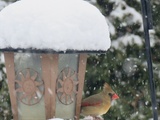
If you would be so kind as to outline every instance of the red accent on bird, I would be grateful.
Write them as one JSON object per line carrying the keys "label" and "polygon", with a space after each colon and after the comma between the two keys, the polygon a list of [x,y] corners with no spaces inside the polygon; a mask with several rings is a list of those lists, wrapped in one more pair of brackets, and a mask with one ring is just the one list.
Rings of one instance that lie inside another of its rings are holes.
{"label": "red accent on bird", "polygon": [[112,96],[112,100],[118,99],[120,97],[116,94],[113,94]]}
{"label": "red accent on bird", "polygon": [[81,105],[82,107],[91,106],[96,106],[101,104],[103,102],[101,101],[94,103],[83,102]]}

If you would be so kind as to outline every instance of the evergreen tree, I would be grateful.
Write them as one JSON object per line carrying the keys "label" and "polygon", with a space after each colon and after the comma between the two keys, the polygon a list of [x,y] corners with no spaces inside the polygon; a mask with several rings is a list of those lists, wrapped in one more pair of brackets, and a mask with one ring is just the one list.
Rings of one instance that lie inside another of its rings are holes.
{"label": "evergreen tree", "polygon": [[[1,59],[1,57],[0,58],[0,119],[3,120],[10,120],[12,117],[11,111],[11,107],[9,95],[8,87],[6,79],[5,68],[4,64]],[[1,56],[1,53],[0,55]]]}
{"label": "evergreen tree", "polygon": [[[6,74],[4,62],[2,54],[0,52],[0,120],[10,120],[14,117],[12,117],[11,106],[10,100],[8,87],[7,83]],[[4,1],[0,0],[0,11],[10,3],[14,1]]]}
{"label": "evergreen tree", "polygon": [[[110,109],[108,113],[104,115],[104,119],[115,120],[115,119],[122,120],[126,119],[131,120],[138,120],[136,119],[146,120],[152,117],[152,111],[151,104],[150,91],[148,83],[148,73],[145,52],[144,39],[141,12],[141,6],[140,1],[120,0],[97,0],[97,4],[95,1],[94,3],[101,11],[106,17],[110,30],[111,34],[112,44],[111,48],[108,50],[106,54],[100,55],[90,56],[88,62],[85,88],[86,96],[88,96],[97,92],[102,88],[104,82],[109,83],[119,95],[120,99],[115,102],[114,106]],[[160,30],[159,26],[155,26],[155,28],[151,34],[151,41],[153,57],[153,65],[154,79],[156,84],[157,96],[157,103],[160,97],[159,91],[160,93],[159,85],[160,87],[159,76],[159,46],[158,42],[159,38],[159,30]],[[155,23],[159,24],[157,17],[159,17],[158,12],[159,7],[159,2],[154,1],[153,6],[154,7],[153,16]],[[158,110],[159,108],[159,102],[158,104]]]}

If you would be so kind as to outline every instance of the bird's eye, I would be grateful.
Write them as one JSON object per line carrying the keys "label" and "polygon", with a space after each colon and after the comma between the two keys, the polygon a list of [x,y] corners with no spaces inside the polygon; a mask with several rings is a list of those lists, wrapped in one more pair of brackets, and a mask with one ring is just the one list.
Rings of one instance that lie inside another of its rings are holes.
{"label": "bird's eye", "polygon": [[109,96],[112,97],[112,93],[108,93]]}

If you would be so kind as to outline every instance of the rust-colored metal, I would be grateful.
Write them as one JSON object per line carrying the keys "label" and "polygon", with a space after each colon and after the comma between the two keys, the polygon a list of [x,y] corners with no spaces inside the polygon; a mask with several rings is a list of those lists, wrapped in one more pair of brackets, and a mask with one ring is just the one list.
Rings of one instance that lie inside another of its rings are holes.
{"label": "rust-colored metal", "polygon": [[[27,69],[24,69],[18,72],[16,76],[16,80],[15,81],[17,85],[16,86],[17,97],[19,101],[23,102],[22,103],[30,106],[36,104],[40,101],[43,96],[44,90],[43,82],[39,77],[38,72],[30,68],[25,68]],[[39,81],[35,80],[38,78],[41,80]],[[43,88],[41,89],[40,90],[40,85]],[[31,74],[32,72],[32,76]]]}
{"label": "rust-colored metal", "polygon": [[46,119],[49,119],[54,117],[55,115],[55,100],[56,96],[55,91],[56,86],[54,85],[56,85],[56,81],[58,70],[58,55],[56,54],[52,55],[54,54],[43,54],[41,60],[42,58],[42,76],[44,81],[45,87],[45,105],[46,115]]}
{"label": "rust-colored metal", "polygon": [[86,66],[87,58],[87,54],[80,54],[79,56],[79,60],[78,73],[78,77],[79,83],[78,88],[78,92],[76,106],[76,111],[75,116],[76,114],[75,119],[78,120],[79,120],[80,110],[81,108],[82,94],[84,83],[85,76]]}
{"label": "rust-colored metal", "polygon": [[5,62],[6,69],[8,81],[9,90],[11,103],[12,108],[13,118],[14,120],[18,120],[18,108],[16,98],[15,83],[15,76],[14,61],[14,53],[12,52],[4,52]]}
{"label": "rust-colored metal", "polygon": [[72,103],[73,103],[73,102],[75,99],[74,95],[78,93],[77,92],[76,87],[78,83],[77,78],[77,73],[72,69],[68,67],[67,67],[63,69],[60,73],[57,79],[57,96],[59,100],[62,104],[68,105]]}

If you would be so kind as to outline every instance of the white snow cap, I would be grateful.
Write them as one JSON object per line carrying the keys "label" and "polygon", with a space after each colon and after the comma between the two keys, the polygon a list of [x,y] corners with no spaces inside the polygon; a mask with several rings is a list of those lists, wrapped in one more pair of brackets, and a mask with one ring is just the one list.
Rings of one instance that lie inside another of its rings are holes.
{"label": "white snow cap", "polygon": [[46,49],[50,49],[56,51],[63,51],[72,50],[83,51],[87,50],[92,51],[98,51],[100,50],[105,51],[109,48],[111,43],[110,38],[108,27],[105,18],[96,7],[85,1],[79,0],[22,0],[14,3],[10,5],[3,9],[0,13],[0,49],[10,48],[17,49],[39,49],[41,50]]}
{"label": "white snow cap", "polygon": [[63,120],[65,119],[57,118],[54,118],[50,119],[47,120]]}

